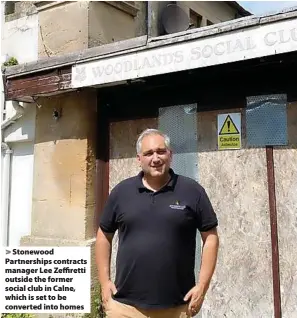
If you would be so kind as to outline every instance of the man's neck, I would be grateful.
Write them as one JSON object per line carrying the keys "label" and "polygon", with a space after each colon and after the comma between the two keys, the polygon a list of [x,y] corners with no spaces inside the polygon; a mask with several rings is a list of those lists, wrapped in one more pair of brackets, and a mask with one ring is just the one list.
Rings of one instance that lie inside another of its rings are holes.
{"label": "man's neck", "polygon": [[145,175],[143,177],[143,182],[144,186],[155,192],[159,190],[167,184],[171,177],[169,173],[168,173],[163,176],[158,178]]}

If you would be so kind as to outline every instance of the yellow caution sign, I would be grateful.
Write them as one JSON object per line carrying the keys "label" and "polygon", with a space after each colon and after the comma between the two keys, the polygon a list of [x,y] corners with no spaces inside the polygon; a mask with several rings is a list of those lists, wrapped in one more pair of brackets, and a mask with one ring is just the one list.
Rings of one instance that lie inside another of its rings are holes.
{"label": "yellow caution sign", "polygon": [[229,114],[226,118],[224,123],[219,134],[219,135],[234,134],[239,134],[239,132],[232,119]]}
{"label": "yellow caution sign", "polygon": [[240,149],[241,147],[241,114],[239,113],[232,113],[228,114],[222,114],[218,115],[218,149],[220,150],[235,149]]}

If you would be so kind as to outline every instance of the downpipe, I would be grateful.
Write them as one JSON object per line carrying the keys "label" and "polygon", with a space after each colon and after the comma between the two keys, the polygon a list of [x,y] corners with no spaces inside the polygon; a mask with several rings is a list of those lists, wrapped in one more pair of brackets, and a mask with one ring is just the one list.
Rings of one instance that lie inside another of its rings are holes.
{"label": "downpipe", "polygon": [[1,145],[2,167],[1,192],[1,230],[1,246],[5,247],[9,245],[8,239],[9,217],[10,196],[10,192],[11,158],[13,152],[5,142],[2,142]]}

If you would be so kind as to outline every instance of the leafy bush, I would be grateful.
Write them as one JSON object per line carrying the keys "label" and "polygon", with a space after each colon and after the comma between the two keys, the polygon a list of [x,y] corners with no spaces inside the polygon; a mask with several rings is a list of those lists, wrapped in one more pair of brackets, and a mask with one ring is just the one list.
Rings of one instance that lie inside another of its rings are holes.
{"label": "leafy bush", "polygon": [[18,65],[18,62],[16,58],[14,57],[10,57],[9,60],[3,63],[4,66],[9,66]]}
{"label": "leafy bush", "polygon": [[101,292],[99,283],[97,282],[98,281],[94,282],[92,287],[91,290],[91,313],[87,314],[84,314],[84,318],[104,318],[105,316],[103,309],[101,297]]}

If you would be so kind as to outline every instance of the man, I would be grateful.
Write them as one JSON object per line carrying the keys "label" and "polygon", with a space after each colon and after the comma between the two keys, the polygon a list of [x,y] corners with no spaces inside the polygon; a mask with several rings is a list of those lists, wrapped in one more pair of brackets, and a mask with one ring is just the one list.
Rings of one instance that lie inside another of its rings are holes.
{"label": "man", "polygon": [[[195,315],[199,312],[210,283],[216,264],[219,241],[216,229],[218,224],[216,215],[205,191],[199,184],[192,179],[175,174],[170,167],[172,156],[169,137],[158,130],[148,128],[139,137],[137,143],[137,158],[142,170],[138,175],[120,182],[111,192],[101,217],[96,244],[96,259],[101,287],[103,302],[108,318],[159,318],[163,317],[173,318],[190,317]],[[203,249],[199,279],[196,285],[194,272],[195,260],[196,230],[200,231],[203,242]],[[119,234],[115,285],[110,278],[110,270],[111,246],[113,235],[117,229]]]}

